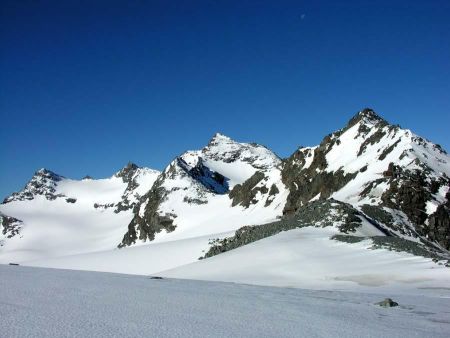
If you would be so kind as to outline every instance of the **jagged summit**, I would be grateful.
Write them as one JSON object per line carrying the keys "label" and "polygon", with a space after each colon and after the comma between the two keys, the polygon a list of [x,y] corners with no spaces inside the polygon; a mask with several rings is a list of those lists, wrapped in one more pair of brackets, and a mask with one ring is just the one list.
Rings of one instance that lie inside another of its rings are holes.
{"label": "jagged summit", "polygon": [[370,108],[367,107],[359,111],[357,115],[360,116],[369,118],[382,119],[372,108]]}
{"label": "jagged summit", "polygon": [[4,199],[3,204],[8,203],[14,201],[32,200],[36,195],[42,195],[51,200],[56,198],[55,192],[55,188],[58,182],[64,179],[64,177],[55,173],[52,171],[45,168],[40,168],[42,169],[37,170],[33,176],[30,180],[26,185],[22,191],[16,192],[9,196]]}
{"label": "jagged summit", "polygon": [[124,168],[123,168],[118,171],[114,176],[123,178],[124,182],[127,182],[131,180],[137,169],[139,169],[139,165],[138,167],[135,163],[129,162],[128,163]]}
{"label": "jagged summit", "polygon": [[217,132],[216,132],[210,140],[209,143],[215,143],[223,141],[234,141],[231,138],[221,133]]}
{"label": "jagged summit", "polygon": [[64,178],[64,176],[62,176],[46,168],[41,168],[35,172],[34,176],[42,176],[50,178],[57,180]]}
{"label": "jagged summit", "polygon": [[128,162],[126,166],[122,169],[132,170],[135,170],[139,168],[139,166],[134,163],[130,161],[131,162]]}
{"label": "jagged summit", "polygon": [[233,139],[225,135],[218,132],[213,135],[213,136],[208,142],[206,147],[211,147],[218,146],[222,144],[224,144],[237,143]]}
{"label": "jagged summit", "polygon": [[342,129],[344,130],[348,129],[360,122],[369,128],[373,126],[377,125],[380,123],[383,125],[388,125],[388,122],[374,111],[373,109],[369,108],[364,108],[353,116],[349,121],[347,124],[347,126]]}

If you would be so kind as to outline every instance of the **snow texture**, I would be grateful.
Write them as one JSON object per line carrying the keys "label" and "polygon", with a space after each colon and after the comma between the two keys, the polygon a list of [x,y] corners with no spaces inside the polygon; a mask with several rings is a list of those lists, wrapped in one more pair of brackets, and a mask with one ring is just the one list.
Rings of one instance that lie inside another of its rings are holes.
{"label": "snow texture", "polygon": [[[450,322],[449,312],[450,304],[449,298],[437,295],[377,294],[349,292],[336,292],[251,286],[226,283],[192,281],[169,279],[151,279],[147,277],[94,272],[87,272],[6,266],[0,265],[0,299],[1,337],[21,337],[356,337],[448,337]],[[374,304],[388,296],[401,305],[394,308],[383,308]]]}

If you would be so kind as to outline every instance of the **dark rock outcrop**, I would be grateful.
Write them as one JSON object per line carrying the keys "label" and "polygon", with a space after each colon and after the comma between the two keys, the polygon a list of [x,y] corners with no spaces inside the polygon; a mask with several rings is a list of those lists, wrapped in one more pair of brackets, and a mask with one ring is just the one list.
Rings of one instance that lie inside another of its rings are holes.
{"label": "dark rock outcrop", "polygon": [[[290,190],[284,210],[284,214],[291,214],[307,203],[312,199],[319,195],[321,199],[325,199],[345,185],[356,176],[356,173],[346,173],[342,170],[331,172],[323,171],[327,166],[327,162],[325,156],[330,147],[331,137],[326,137],[320,145],[312,151],[311,148],[301,149],[297,150],[293,155],[284,161],[282,172],[282,181]],[[305,168],[306,158],[313,156],[311,164]]]}
{"label": "dark rock outcrop", "polygon": [[[0,223],[2,227],[2,234],[7,238],[11,238],[19,234],[23,224],[24,223],[20,220],[0,213]],[[0,242],[0,247],[2,244],[0,240]]]}
{"label": "dark rock outcrop", "polygon": [[237,230],[233,237],[213,240],[210,244],[211,246],[209,250],[202,258],[206,258],[231,250],[267,237],[275,235],[281,232],[309,226],[322,227],[336,226],[339,231],[344,234],[351,234],[355,232],[365,218],[360,212],[348,204],[329,199],[311,202],[304,206],[299,208],[295,214],[290,217],[285,217],[278,221],[255,226],[245,226]]}
{"label": "dark rock outcrop", "polygon": [[399,305],[398,303],[394,301],[390,298],[387,298],[380,302],[377,302],[376,305],[378,305],[382,307],[395,307]]}
{"label": "dark rock outcrop", "polygon": [[252,204],[257,203],[256,197],[258,192],[265,193],[269,192],[266,186],[257,186],[262,180],[267,179],[262,171],[257,171],[246,181],[242,184],[238,184],[234,186],[232,190],[229,192],[229,196],[232,200],[232,206],[241,205],[247,208]]}
{"label": "dark rock outcrop", "polygon": [[[168,232],[174,231],[176,227],[174,226],[173,221],[176,215],[170,214],[160,214],[158,208],[165,198],[167,193],[166,189],[162,187],[163,177],[162,175],[155,183],[152,188],[147,194],[143,196],[141,202],[146,202],[146,204],[136,204],[133,209],[134,216],[129,225],[128,226],[128,230],[125,234],[121,243],[117,246],[120,248],[134,244],[137,239],[144,241],[148,240],[153,241],[156,234],[164,230]],[[141,214],[141,208],[145,205],[143,212]]]}
{"label": "dark rock outcrop", "polygon": [[428,220],[428,224],[425,228],[425,230],[429,239],[438,243],[449,251],[450,247],[450,190],[446,196],[446,202],[438,206],[435,212],[431,214]]}
{"label": "dark rock outcrop", "polygon": [[201,184],[207,189],[217,194],[223,194],[227,193],[229,189],[228,184],[228,179],[219,173],[211,170],[203,164],[203,160],[200,156],[195,166],[191,167],[180,156],[176,160],[178,165],[190,176],[195,180]]}
{"label": "dark rock outcrop", "polygon": [[340,136],[361,121],[366,122],[360,124],[357,136],[366,135],[370,132],[372,128],[377,128],[377,131],[365,140],[358,151],[358,155],[363,153],[368,145],[378,142],[386,133],[381,129],[389,124],[380,117],[379,117],[371,108],[365,108],[351,119],[345,127],[325,137],[317,148],[301,148],[283,162],[282,177],[283,183],[288,187],[290,192],[284,210],[284,214],[293,214],[300,206],[304,205],[317,196],[323,199],[329,198],[332,194],[340,189],[357,176],[359,172],[364,172],[367,168],[351,173],[347,173],[341,168],[334,171],[327,171],[328,165],[326,158],[327,153],[332,150],[334,146],[340,144]]}

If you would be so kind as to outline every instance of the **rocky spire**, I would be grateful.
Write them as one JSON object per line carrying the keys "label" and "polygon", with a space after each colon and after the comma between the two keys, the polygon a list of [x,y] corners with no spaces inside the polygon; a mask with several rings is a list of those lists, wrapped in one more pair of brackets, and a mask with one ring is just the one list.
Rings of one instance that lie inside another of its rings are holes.
{"label": "rocky spire", "polygon": [[352,117],[349,121],[346,129],[350,128],[356,124],[361,121],[364,121],[366,124],[375,125],[379,123],[388,124],[388,122],[378,115],[373,109],[369,108],[364,108]]}
{"label": "rocky spire", "polygon": [[139,165],[138,167],[135,163],[129,162],[128,163],[128,164],[114,175],[117,177],[121,177],[125,183],[127,183],[131,180],[137,169],[139,169]]}

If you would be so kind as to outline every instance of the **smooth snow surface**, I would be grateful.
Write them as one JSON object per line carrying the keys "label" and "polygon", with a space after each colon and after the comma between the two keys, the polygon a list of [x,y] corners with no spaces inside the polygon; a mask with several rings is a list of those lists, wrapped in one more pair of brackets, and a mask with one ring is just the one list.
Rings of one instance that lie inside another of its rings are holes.
{"label": "smooth snow surface", "polygon": [[115,214],[113,208],[105,209],[95,209],[92,203],[80,200],[73,204],[66,202],[64,198],[59,198],[50,202],[41,196],[37,196],[31,201],[12,202],[2,205],[0,210],[6,214],[12,214],[26,223],[21,231],[20,236],[16,236],[8,240],[5,246],[1,248],[0,263],[21,262],[27,260],[70,255],[115,248],[126,230],[126,225],[132,218],[131,210]]}
{"label": "smooth snow surface", "polygon": [[320,228],[308,227],[284,232],[198,262],[160,273],[161,275],[169,277],[232,282],[285,287],[293,287],[313,289],[363,290],[370,289],[390,290],[416,292],[422,288],[439,287],[448,287],[450,283],[450,269],[442,265],[438,265],[429,259],[383,249],[369,249],[372,243],[368,240],[352,244],[329,239],[337,231],[332,228]]}
{"label": "smooth snow surface", "polygon": [[[84,254],[74,255],[23,262],[24,265],[39,267],[46,267],[79,270],[84,270],[146,275],[160,271],[170,269],[197,261],[199,257],[204,255],[204,250],[209,247],[208,242],[212,236],[199,236],[201,237],[191,238],[173,241],[157,242],[131,247],[96,252]],[[216,234],[216,237],[228,237],[233,235],[232,231],[231,233]]]}
{"label": "smooth snow surface", "polygon": [[[88,272],[4,266],[0,265],[0,336],[9,338],[18,337],[378,337],[447,337],[450,329],[450,300],[441,296],[383,295],[364,293],[317,291],[295,289],[262,287],[224,283],[166,279],[155,280],[148,277]],[[401,305],[395,308],[382,308],[373,304],[389,296]]]}

